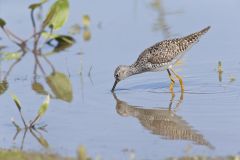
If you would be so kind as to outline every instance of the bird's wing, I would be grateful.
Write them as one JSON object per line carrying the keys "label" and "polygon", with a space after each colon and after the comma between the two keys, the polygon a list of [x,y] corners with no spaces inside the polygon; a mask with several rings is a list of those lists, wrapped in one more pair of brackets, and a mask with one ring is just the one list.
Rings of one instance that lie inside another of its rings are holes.
{"label": "bird's wing", "polygon": [[182,45],[183,41],[182,43],[180,39],[173,39],[171,40],[166,40],[156,44],[149,48],[148,48],[146,52],[147,52],[150,54],[146,57],[148,57],[148,60],[147,61],[152,64],[159,64],[168,63],[170,62],[186,49],[186,47],[181,47],[186,45]]}
{"label": "bird's wing", "polygon": [[173,62],[175,62],[183,55],[182,53],[186,51],[188,49],[199,40],[200,37],[207,32],[210,28],[210,26],[208,26],[200,31],[181,38],[178,38],[169,40],[165,40],[154,45],[144,50],[140,55],[137,60],[133,65],[139,66],[137,65],[139,65],[143,66],[147,64],[154,65],[164,65],[165,63],[169,63],[176,58],[176,61]]}

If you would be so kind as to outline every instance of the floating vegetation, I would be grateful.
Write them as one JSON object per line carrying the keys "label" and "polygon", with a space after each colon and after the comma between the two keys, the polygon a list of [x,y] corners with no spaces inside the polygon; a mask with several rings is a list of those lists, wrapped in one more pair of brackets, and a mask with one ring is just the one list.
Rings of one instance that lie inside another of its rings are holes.
{"label": "floating vegetation", "polygon": [[[219,82],[222,82],[222,75],[224,71],[223,72],[222,62],[220,61],[218,61],[218,65],[217,70],[218,74]],[[232,83],[236,81],[236,77],[235,76],[231,74],[230,76],[229,74],[229,78],[227,79],[229,79],[229,83]]]}

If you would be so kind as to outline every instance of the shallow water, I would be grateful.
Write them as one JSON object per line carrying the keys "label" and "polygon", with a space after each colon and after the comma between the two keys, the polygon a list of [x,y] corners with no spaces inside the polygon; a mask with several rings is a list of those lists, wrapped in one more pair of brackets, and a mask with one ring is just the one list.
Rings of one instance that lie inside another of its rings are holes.
{"label": "shallow water", "polygon": [[[90,29],[91,39],[87,42],[82,39],[82,32],[74,38],[78,41],[74,46],[59,54],[49,57],[56,70],[68,76],[72,85],[73,97],[67,100],[52,99],[48,111],[41,121],[47,124],[47,133],[41,132],[42,136],[47,140],[50,150],[65,155],[75,155],[76,149],[79,145],[84,145],[93,157],[100,155],[106,159],[126,159],[132,151],[136,154],[137,159],[154,159],[172,156],[193,155],[221,155],[238,154],[240,150],[240,133],[239,82],[240,56],[238,46],[238,37],[240,33],[239,10],[240,2],[236,0],[226,1],[177,1],[173,0],[169,1],[141,1],[137,0],[127,1],[115,1],[106,0],[93,2],[87,1],[70,1],[71,7],[71,12],[69,20],[63,29],[58,32],[66,34],[70,26],[76,23],[81,23],[82,15],[87,14],[91,17]],[[168,37],[182,36],[199,30],[209,25],[213,28],[185,55],[181,65],[176,66],[175,70],[183,77],[186,91],[182,96],[177,82],[175,89],[176,96],[172,97],[169,91],[169,80],[166,72],[141,74],[129,78],[118,85],[114,96],[110,91],[114,81],[113,72],[118,64],[132,64],[143,49]],[[29,53],[12,71],[8,77],[9,87],[7,91],[0,96],[0,148],[21,147],[22,132],[18,135],[17,140],[12,140],[16,130],[10,120],[13,116],[17,122],[21,122],[16,108],[10,97],[10,93],[15,93],[21,101],[26,119],[30,119],[34,116],[45,96],[39,94],[32,90],[34,61],[33,56]],[[28,7],[29,1],[24,0],[20,3],[14,0],[4,1],[0,0],[0,17],[7,20],[8,28],[23,37],[28,37],[31,29]],[[27,133],[23,148],[25,150],[46,150],[31,134]],[[0,35],[0,43],[8,46],[7,50],[14,50],[14,45],[9,42],[1,30]],[[1,61],[1,80],[12,62],[8,61]],[[219,81],[219,75],[217,71],[218,60],[222,62],[223,68],[222,81]],[[44,85],[46,90],[50,91],[42,75],[39,75],[37,81]],[[43,63],[48,75],[51,71],[48,66]],[[48,4],[42,9],[47,10]],[[152,4],[158,2],[159,6]],[[170,105],[172,110],[168,110]]]}

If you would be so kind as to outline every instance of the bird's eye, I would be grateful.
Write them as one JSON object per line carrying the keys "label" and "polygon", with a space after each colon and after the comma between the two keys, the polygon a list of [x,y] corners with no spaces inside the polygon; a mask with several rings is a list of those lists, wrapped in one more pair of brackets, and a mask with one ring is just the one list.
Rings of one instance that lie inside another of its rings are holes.
{"label": "bird's eye", "polygon": [[120,75],[116,74],[115,77],[118,78],[119,76]]}

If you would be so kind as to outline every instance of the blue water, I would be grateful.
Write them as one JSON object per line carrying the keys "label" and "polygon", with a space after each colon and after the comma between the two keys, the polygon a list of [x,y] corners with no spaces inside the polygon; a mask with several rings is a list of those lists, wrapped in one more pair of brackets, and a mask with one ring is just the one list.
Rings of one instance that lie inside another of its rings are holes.
{"label": "blue water", "polygon": [[[239,82],[240,56],[238,46],[238,37],[240,33],[239,10],[240,2],[236,0],[224,1],[191,1],[161,0],[143,1],[136,0],[115,1],[106,0],[102,1],[70,1],[70,16],[67,24],[56,33],[66,34],[71,26],[76,23],[81,23],[83,15],[88,14],[91,19],[90,29],[91,35],[90,41],[84,41],[82,32],[74,38],[78,41],[74,46],[59,54],[49,57],[55,68],[69,77],[73,92],[73,98],[71,102],[67,102],[57,99],[52,99],[48,111],[41,121],[47,124],[47,133],[41,133],[48,142],[50,150],[65,155],[74,155],[78,146],[83,145],[87,148],[89,155],[94,157],[99,155],[105,159],[127,159],[129,150],[135,153],[137,159],[158,159],[173,156],[194,155],[221,155],[238,154],[240,146],[240,133]],[[183,36],[199,30],[211,24],[211,30],[185,55],[181,65],[175,66],[175,71],[183,77],[186,91],[183,96],[182,102],[179,107],[175,108],[181,96],[179,84],[174,88],[176,95],[172,102],[172,111],[168,111],[168,107],[171,101],[171,95],[168,88],[170,81],[166,72],[141,74],[128,78],[119,84],[115,93],[119,101],[115,100],[110,90],[114,81],[113,72],[119,64],[132,64],[141,52],[147,47],[166,38]],[[22,133],[13,141],[15,129],[10,120],[13,116],[17,122],[21,123],[17,110],[9,95],[14,92],[22,102],[25,119],[31,119],[38,112],[38,107],[45,98],[32,90],[34,60],[32,55],[28,54],[13,70],[8,78],[9,88],[4,94],[0,95],[0,148],[7,148],[15,147],[20,148]],[[7,27],[22,37],[28,37],[31,33],[31,27],[29,11],[27,8],[30,2],[26,0],[19,2],[15,0],[4,1],[0,0],[0,16],[7,21]],[[31,134],[27,133],[24,144],[23,150],[46,151]],[[17,48],[9,41],[0,30],[0,45],[8,45],[7,51],[13,51]],[[1,79],[13,61],[1,61]],[[222,62],[223,69],[222,82],[219,81],[217,69],[218,61]],[[165,115],[176,128],[175,133],[168,123],[155,115]],[[182,129],[187,131],[184,138],[170,138]],[[196,135],[209,144],[207,145],[198,144],[196,139],[190,137],[190,135]],[[46,90],[50,91],[41,73],[38,81],[43,84]],[[48,74],[51,72],[47,64],[41,61]],[[169,132],[159,131],[164,124]],[[153,2],[160,2],[159,7],[152,7]],[[42,7],[45,13],[50,3]],[[88,73],[91,67],[91,75],[89,78]],[[84,53],[82,55],[76,54],[80,52]]]}

